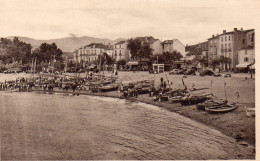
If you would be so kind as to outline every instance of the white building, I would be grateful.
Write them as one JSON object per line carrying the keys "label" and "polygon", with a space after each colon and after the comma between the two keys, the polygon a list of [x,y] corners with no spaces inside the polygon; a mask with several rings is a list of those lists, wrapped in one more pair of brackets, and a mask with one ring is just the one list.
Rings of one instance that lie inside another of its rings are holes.
{"label": "white building", "polygon": [[238,51],[238,56],[239,64],[235,66],[238,68],[246,68],[250,65],[254,64],[255,62],[255,52],[254,48],[245,48],[247,49],[242,49]]}
{"label": "white building", "polygon": [[162,51],[165,52],[171,52],[176,51],[180,52],[182,56],[186,56],[185,47],[178,39],[174,39],[172,40],[166,40],[161,43],[162,47]]}
{"label": "white building", "polygon": [[129,60],[130,51],[127,48],[127,41],[121,41],[117,43],[114,46],[114,53],[112,57],[117,61],[121,60],[125,60],[127,63]]}

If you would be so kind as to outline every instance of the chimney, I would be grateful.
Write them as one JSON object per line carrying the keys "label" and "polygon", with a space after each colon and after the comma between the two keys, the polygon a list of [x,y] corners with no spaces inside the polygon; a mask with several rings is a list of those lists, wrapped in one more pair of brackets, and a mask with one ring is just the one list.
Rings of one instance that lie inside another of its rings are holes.
{"label": "chimney", "polygon": [[213,38],[216,36],[212,35],[212,39]]}
{"label": "chimney", "polygon": [[243,31],[243,28],[241,26],[241,31]]}
{"label": "chimney", "polygon": [[234,31],[237,31],[237,28],[234,28]]}
{"label": "chimney", "polygon": [[226,33],[226,30],[223,30],[223,33]]}

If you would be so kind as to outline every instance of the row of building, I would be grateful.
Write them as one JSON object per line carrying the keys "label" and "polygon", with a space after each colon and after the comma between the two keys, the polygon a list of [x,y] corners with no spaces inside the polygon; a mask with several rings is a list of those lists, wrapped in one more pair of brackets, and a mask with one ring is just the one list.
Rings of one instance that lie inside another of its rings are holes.
{"label": "row of building", "polygon": [[[190,60],[195,66],[200,64],[200,59],[206,59],[208,65],[210,66],[211,62],[217,59],[221,58],[225,58],[230,61],[220,62],[219,68],[223,70],[233,70],[236,68],[245,68],[255,63],[255,34],[254,29],[246,30],[234,28],[234,30],[227,33],[225,29],[222,34],[212,35],[207,41],[193,45],[188,45],[184,46],[178,39],[176,39],[161,41],[152,37],[153,36],[145,37],[136,37],[142,43],[148,43],[153,50],[152,53],[153,55],[157,54],[161,54],[164,52],[178,51],[185,57],[181,59],[178,63],[182,64]],[[99,55],[105,52],[117,61],[124,60],[130,63],[135,61],[131,59],[131,54],[127,47],[127,39],[122,41],[118,42],[113,45],[109,44],[107,45],[99,43],[92,43],[88,45],[82,47],[78,49],[73,53],[74,57],[74,61],[92,62],[97,60]]]}
{"label": "row of building", "polygon": [[[118,42],[113,45],[107,44],[109,45],[105,45],[100,43],[92,43],[88,45],[82,47],[78,49],[73,53],[74,57],[74,61],[81,62],[79,61],[90,62],[97,60],[99,55],[105,52],[117,61],[124,60],[127,62],[135,60],[131,59],[131,54],[127,46],[128,41],[127,40],[123,40],[123,41]],[[185,46],[177,39],[161,41],[158,39],[156,39],[151,36],[147,37],[137,37],[138,40],[142,43],[148,43],[153,50],[152,53],[153,55],[157,54],[161,54],[164,52],[170,51],[174,51],[174,50],[179,52],[183,55],[185,55]]]}
{"label": "row of building", "polygon": [[210,63],[214,60],[218,59],[223,58],[230,61],[219,62],[219,68],[223,70],[230,70],[238,68],[246,68],[251,65],[255,63],[255,33],[254,29],[245,30],[244,31],[242,27],[239,31],[236,27],[234,30],[229,32],[225,30],[220,34],[214,35],[205,42],[190,46],[186,46],[185,48],[187,56],[194,56],[198,60],[203,57]]}

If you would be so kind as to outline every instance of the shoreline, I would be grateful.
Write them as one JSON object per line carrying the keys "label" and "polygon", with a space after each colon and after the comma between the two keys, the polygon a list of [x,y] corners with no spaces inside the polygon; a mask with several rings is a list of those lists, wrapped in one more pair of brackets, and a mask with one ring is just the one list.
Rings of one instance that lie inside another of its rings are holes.
{"label": "shoreline", "polygon": [[[143,94],[138,96],[139,97],[134,99],[135,101],[156,106],[170,112],[174,112],[184,117],[188,118],[192,120],[219,131],[225,135],[236,139],[238,143],[240,143],[246,147],[251,146],[255,147],[255,132],[252,133],[252,128],[255,124],[255,117],[249,117],[245,116],[241,118],[240,116],[246,115],[241,106],[234,111],[229,113],[219,114],[211,114],[205,111],[201,111],[197,110],[196,105],[183,106],[178,103],[174,103],[153,101],[152,98],[147,95],[149,94]],[[38,92],[46,94],[57,93],[81,95],[97,96],[102,97],[107,97],[120,99],[116,91],[106,92],[94,93],[87,91],[77,91],[73,93],[73,91],[65,91],[54,89],[53,92],[35,89],[31,92]],[[230,116],[230,122],[223,121],[222,118],[229,118],[229,115],[234,117],[234,115],[239,115],[233,119]],[[251,121],[247,124],[244,124],[244,126],[239,126],[240,121],[247,122],[248,120]],[[248,126],[248,124],[252,124],[253,121],[253,126]]]}

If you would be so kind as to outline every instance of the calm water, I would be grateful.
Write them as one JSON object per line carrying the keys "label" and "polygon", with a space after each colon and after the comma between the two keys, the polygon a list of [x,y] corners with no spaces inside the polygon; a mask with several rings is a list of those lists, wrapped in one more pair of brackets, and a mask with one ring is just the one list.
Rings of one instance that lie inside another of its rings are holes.
{"label": "calm water", "polygon": [[174,113],[159,108],[155,106],[139,103],[127,102],[123,100],[90,96],[75,96],[58,94],[17,93],[0,93],[1,121],[1,159],[26,159],[24,160],[33,159],[97,159],[226,159],[249,158],[254,155],[248,150],[237,144],[235,140],[222,134],[220,132]]}

